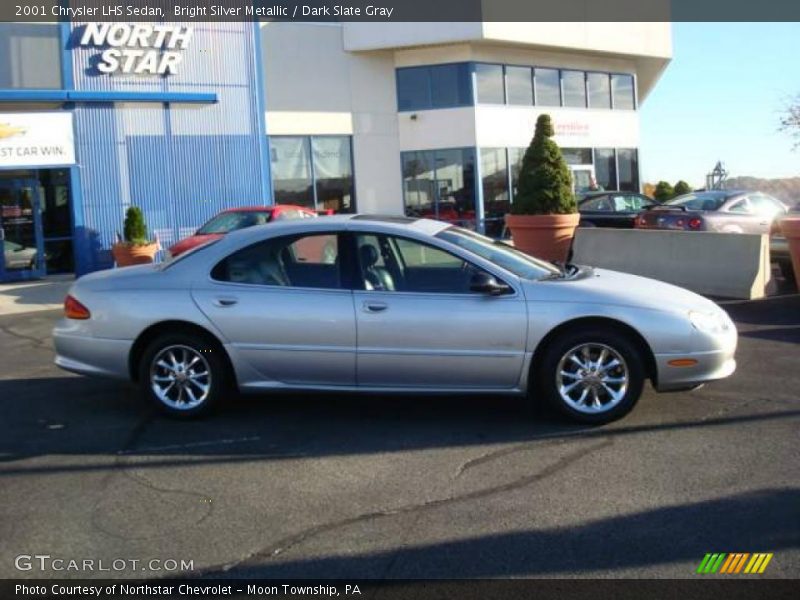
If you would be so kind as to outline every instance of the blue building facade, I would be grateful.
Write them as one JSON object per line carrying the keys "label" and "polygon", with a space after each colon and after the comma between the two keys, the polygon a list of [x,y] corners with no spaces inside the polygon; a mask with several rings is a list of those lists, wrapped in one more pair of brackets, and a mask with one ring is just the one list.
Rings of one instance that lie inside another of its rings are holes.
{"label": "blue building facade", "polygon": [[[27,65],[13,65],[0,72],[0,122],[17,135],[17,142],[34,133],[13,125],[15,114],[65,112],[72,114],[74,159],[70,165],[48,165],[44,157],[37,163],[0,162],[0,202],[6,239],[19,246],[40,248],[40,258],[26,270],[15,268],[6,260],[0,279],[19,279],[53,270],[52,260],[57,248],[70,248],[73,272],[79,275],[113,265],[110,249],[122,229],[125,210],[133,205],[143,208],[151,236],[156,236],[163,248],[192,232],[200,224],[227,207],[271,203],[268,147],[265,133],[262,75],[257,24],[245,23],[169,23],[183,38],[171,41],[169,36],[133,25],[62,23],[44,34],[48,42],[57,35],[60,75],[44,81],[27,81],[17,75]],[[5,24],[5,41],[11,50],[34,33],[15,37],[14,24]],[[22,180],[33,190],[29,197],[14,195]],[[51,224],[60,209],[60,221],[68,217],[70,226]],[[60,181],[61,189],[47,187],[52,179]],[[165,56],[168,64],[165,72],[157,72]],[[141,36],[138,44],[130,35]]]}

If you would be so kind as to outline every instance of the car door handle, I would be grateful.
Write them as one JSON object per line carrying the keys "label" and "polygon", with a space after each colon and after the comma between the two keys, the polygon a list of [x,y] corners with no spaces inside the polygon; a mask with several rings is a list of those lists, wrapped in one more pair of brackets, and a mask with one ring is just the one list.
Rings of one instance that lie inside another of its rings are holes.
{"label": "car door handle", "polygon": [[228,297],[224,297],[215,299],[213,303],[217,306],[222,307],[229,307],[237,304],[239,299]]}
{"label": "car door handle", "polygon": [[369,312],[374,313],[382,312],[388,309],[388,304],[382,302],[368,301],[363,302],[363,308],[365,312]]}

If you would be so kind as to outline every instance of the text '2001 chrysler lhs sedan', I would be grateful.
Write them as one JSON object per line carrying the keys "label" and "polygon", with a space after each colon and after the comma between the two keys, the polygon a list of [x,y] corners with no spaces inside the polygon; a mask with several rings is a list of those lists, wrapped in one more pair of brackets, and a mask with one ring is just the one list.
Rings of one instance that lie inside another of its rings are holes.
{"label": "text '2001 chrysler lhs sedan'", "polygon": [[726,313],[712,302],[687,290],[645,278],[581,266],[555,267],[476,233],[433,220],[352,215],[272,224],[239,231],[187,253],[172,262],[94,273],[76,281],[65,302],[65,316],[53,330],[58,366],[81,374],[110,376],[138,381],[145,395],[161,409],[175,416],[193,416],[206,412],[235,387],[244,392],[291,389],[390,392],[505,393],[541,398],[574,420],[591,423],[609,422],[632,410],[648,378],[658,390],[681,390],[730,375],[735,369],[736,328]]}

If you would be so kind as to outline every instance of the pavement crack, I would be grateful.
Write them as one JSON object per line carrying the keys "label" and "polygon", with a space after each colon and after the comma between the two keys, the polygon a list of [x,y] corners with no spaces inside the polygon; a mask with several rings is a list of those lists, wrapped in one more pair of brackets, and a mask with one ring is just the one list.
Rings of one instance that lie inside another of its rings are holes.
{"label": "pavement crack", "polygon": [[47,338],[42,338],[42,339],[15,331],[8,325],[0,325],[0,331],[12,337],[25,341],[32,342],[36,346],[42,348],[49,349],[49,345],[47,343]]}
{"label": "pavement crack", "polygon": [[462,494],[419,503],[368,512],[351,517],[311,527],[281,539],[266,547],[251,553],[239,560],[224,565],[201,570],[197,575],[206,576],[220,572],[225,573],[245,565],[264,559],[269,559],[285,552],[320,535],[355,524],[397,515],[433,510],[445,506],[463,503],[524,488],[556,474],[566,469],[583,458],[612,445],[613,439],[607,438],[591,446],[572,452],[539,471],[516,479],[505,484],[480,489]]}

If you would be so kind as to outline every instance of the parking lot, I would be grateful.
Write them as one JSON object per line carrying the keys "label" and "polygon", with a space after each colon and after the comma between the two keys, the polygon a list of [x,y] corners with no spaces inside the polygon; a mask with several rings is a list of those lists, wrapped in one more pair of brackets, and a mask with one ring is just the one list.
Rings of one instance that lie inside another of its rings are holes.
{"label": "parking lot", "polygon": [[[388,397],[318,394],[233,398],[210,420],[174,422],[154,414],[128,385],[68,375],[53,366],[49,333],[57,311],[0,317],[0,577],[109,577],[109,572],[18,571],[15,556],[40,554],[69,559],[192,560],[195,572],[207,576],[386,578],[465,577],[691,577],[707,552],[774,552],[764,577],[796,577],[800,571],[800,295],[790,295],[760,301],[723,303],[740,328],[739,370],[729,379],[690,393],[658,395],[648,390],[630,417],[599,429],[568,425],[545,414],[528,414],[518,400],[494,397]],[[111,576],[162,577],[163,571],[129,564]]]}

